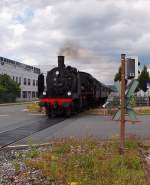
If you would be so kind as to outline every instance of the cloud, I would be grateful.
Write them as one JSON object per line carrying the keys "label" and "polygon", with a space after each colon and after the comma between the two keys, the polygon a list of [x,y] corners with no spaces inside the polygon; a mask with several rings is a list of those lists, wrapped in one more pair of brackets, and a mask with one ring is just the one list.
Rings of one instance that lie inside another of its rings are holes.
{"label": "cloud", "polygon": [[148,63],[150,56],[149,52],[150,48],[150,36],[149,32],[150,28],[150,23],[149,21],[150,13],[149,9],[150,5],[150,0],[118,0],[120,1],[112,0],[66,0],[62,1],[54,0],[10,0],[2,0],[0,3],[0,17],[1,21],[0,26],[0,34],[1,46],[0,44],[1,55],[10,58],[33,65],[38,65],[43,68],[50,68],[57,63],[57,57],[58,53],[68,46],[68,42],[73,49],[67,51],[70,53],[62,52],[71,57],[66,59],[66,63],[69,65],[73,65],[81,70],[85,70],[91,73],[101,81],[109,84],[113,82],[113,75],[117,72],[120,59],[121,52],[125,52],[129,55],[140,55],[143,63]]}

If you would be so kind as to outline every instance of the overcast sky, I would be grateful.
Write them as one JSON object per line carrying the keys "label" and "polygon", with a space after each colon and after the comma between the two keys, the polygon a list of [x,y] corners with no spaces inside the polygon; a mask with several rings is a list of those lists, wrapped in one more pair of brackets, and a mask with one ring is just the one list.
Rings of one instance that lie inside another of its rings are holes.
{"label": "overcast sky", "polygon": [[80,70],[83,70],[91,73],[97,78],[104,83],[111,84],[118,67],[121,53],[126,53],[130,56],[138,55],[142,64],[149,64],[150,54],[150,0],[0,0],[0,55],[9,58],[32,65],[38,65],[44,69],[48,69],[53,65],[57,65],[57,55],[62,53],[66,55],[67,63],[76,67]]}

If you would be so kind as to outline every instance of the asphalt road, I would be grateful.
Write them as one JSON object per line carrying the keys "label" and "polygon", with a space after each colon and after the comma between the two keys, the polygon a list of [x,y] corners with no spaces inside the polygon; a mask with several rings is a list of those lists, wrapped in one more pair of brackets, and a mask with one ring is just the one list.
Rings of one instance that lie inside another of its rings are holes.
{"label": "asphalt road", "polygon": [[26,109],[27,105],[14,105],[10,106],[0,106],[0,132],[1,132],[12,129],[16,128],[20,126],[29,124],[31,121],[42,120],[43,118],[44,117],[39,114],[33,114],[26,112]]}
{"label": "asphalt road", "polygon": [[[15,143],[18,144],[28,144],[29,140],[33,143],[40,143],[47,142],[52,139],[54,138],[71,137],[75,136],[78,137],[94,136],[104,139],[110,138],[114,136],[119,135],[119,122],[112,121],[111,122],[110,117],[105,116],[91,115],[83,114],[72,117],[65,120],[61,120],[59,123],[55,124],[51,124],[52,120],[40,114],[33,114],[23,111],[26,109],[26,105],[12,105],[14,106],[0,107],[0,133],[4,132],[5,131],[10,130],[24,126],[29,127],[27,126],[31,127],[31,125],[36,126],[36,123],[41,123],[49,122],[50,124],[49,126],[40,131],[35,133],[30,136],[23,139]],[[140,137],[144,139],[150,139],[150,116],[148,115],[146,116],[139,116],[139,120],[141,120],[144,122],[135,124],[127,123],[126,125],[126,134],[129,135],[135,135]],[[30,132],[30,127],[29,130]]]}

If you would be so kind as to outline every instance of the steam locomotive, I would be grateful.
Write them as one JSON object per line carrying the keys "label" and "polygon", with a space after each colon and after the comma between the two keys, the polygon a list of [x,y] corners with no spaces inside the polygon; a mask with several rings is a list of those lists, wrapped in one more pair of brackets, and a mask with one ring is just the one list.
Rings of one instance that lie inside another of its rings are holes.
{"label": "steam locomotive", "polygon": [[110,92],[110,89],[106,86],[94,78],[89,74],[85,72],[78,71],[77,69],[70,66],[65,66],[64,61],[64,56],[58,56],[58,66],[47,72],[46,83],[46,91],[43,89],[45,89],[44,80],[44,75],[40,74],[38,78],[38,92],[41,105],[45,107],[48,116],[51,117],[57,116],[62,114],[67,116],[67,117],[74,113],[79,112],[86,109],[91,108],[104,103],[105,100]]}

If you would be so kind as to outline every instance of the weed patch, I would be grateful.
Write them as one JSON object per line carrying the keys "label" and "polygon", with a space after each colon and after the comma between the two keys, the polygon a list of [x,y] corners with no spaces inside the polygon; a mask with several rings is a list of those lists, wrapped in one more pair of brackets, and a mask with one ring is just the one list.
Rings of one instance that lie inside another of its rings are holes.
{"label": "weed patch", "polygon": [[134,140],[126,140],[126,146],[127,150],[124,156],[119,156],[118,149],[119,145],[117,140],[110,142],[102,142],[95,139],[90,138],[86,139],[69,139],[59,141],[53,144],[51,150],[47,150],[40,153],[40,155],[35,156],[25,161],[26,166],[30,169],[34,169],[42,171],[42,178],[54,184],[61,184],[69,185],[73,184],[80,185],[147,185],[144,175],[138,150],[138,143]]}

